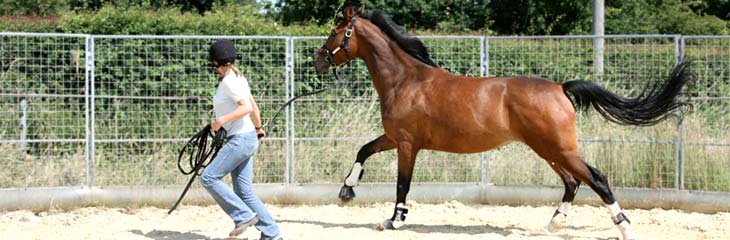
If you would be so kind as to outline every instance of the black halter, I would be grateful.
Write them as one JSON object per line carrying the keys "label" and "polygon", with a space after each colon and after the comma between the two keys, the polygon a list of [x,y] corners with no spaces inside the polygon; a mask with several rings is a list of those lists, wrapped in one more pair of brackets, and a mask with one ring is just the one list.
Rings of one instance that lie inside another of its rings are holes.
{"label": "black halter", "polygon": [[326,48],[326,43],[320,48],[320,52],[325,56],[325,60],[333,67],[338,67],[338,65],[334,63],[334,57],[340,50],[344,50],[346,56],[349,58],[349,53],[348,48],[350,39],[352,35],[355,23],[358,17],[357,15],[352,17],[349,25],[346,30],[345,34],[344,39],[340,46],[331,51]]}

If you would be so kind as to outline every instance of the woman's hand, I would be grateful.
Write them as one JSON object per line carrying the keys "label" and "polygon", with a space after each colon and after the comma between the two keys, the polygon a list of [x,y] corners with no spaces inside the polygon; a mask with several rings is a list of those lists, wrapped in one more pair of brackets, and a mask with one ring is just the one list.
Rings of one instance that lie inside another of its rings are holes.
{"label": "woman's hand", "polygon": [[222,121],[218,119],[214,119],[211,123],[211,130],[216,132],[222,127],[223,123]]}
{"label": "woman's hand", "polygon": [[256,130],[256,134],[257,132],[258,139],[262,139],[262,138],[266,137],[266,133],[263,129],[259,128],[257,129]]}

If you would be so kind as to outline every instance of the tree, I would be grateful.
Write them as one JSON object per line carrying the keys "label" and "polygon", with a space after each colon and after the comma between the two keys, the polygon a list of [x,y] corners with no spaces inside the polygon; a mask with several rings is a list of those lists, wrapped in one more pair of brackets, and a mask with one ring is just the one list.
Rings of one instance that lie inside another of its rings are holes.
{"label": "tree", "polygon": [[455,31],[478,30],[489,28],[488,23],[491,12],[488,6],[489,1],[483,0],[443,0],[439,1],[421,0],[393,1],[379,0],[372,1],[362,1],[368,6],[382,10],[391,15],[394,20],[405,27],[421,29],[436,29],[444,31]]}
{"label": "tree", "polygon": [[[488,16],[490,12],[488,8],[488,1],[480,0],[444,0],[440,1],[420,0],[398,0],[394,1],[378,0],[365,0],[361,3],[366,6],[366,10],[380,9],[387,13],[398,23],[406,28],[429,29],[438,29],[448,31],[478,30],[488,27]],[[342,0],[282,0],[269,8],[274,10],[274,15],[285,24],[289,24],[301,22],[309,22],[319,24],[330,24],[340,12],[342,7],[350,3]]]}
{"label": "tree", "polygon": [[587,0],[577,1],[549,0],[492,0],[488,7],[493,12],[492,17],[493,23],[491,28],[500,34],[511,35],[559,35],[575,33],[590,33],[592,17],[591,1]]}
{"label": "tree", "polygon": [[30,16],[52,16],[57,14],[62,11],[66,8],[66,4],[64,0],[50,0],[44,1],[22,0],[0,0],[0,15]]}
{"label": "tree", "polygon": [[160,1],[142,0],[67,0],[69,7],[74,10],[80,10],[97,11],[105,5],[109,4],[114,6],[127,8],[132,6],[149,8],[153,9],[168,8],[178,8],[184,12],[195,11],[199,14],[202,15],[212,9],[213,5],[218,4],[223,5],[227,4],[248,5],[258,4],[256,0],[164,0]]}
{"label": "tree", "polygon": [[692,1],[684,2],[680,0],[665,0],[660,3],[658,7],[660,14],[656,24],[660,33],[667,34],[703,35],[720,35],[730,33],[730,29],[728,29],[728,23],[713,15],[702,15],[695,12],[691,9],[702,1]]}
{"label": "tree", "polygon": [[703,14],[703,12],[709,9],[715,9],[704,5],[704,1],[658,0],[647,1],[645,0],[621,0],[619,1],[610,1],[606,8],[606,33],[611,34],[674,34],[697,35],[709,35],[726,34],[730,33],[728,26],[728,22],[721,19],[716,16]]}
{"label": "tree", "polygon": [[605,7],[606,11],[605,22],[606,34],[654,34],[659,33],[656,23],[658,20],[658,10],[656,6],[644,0],[622,0],[620,1],[609,1]]}
{"label": "tree", "polygon": [[724,20],[730,20],[730,0],[703,0],[701,4],[692,8],[694,12],[701,14],[707,14],[712,15]]}

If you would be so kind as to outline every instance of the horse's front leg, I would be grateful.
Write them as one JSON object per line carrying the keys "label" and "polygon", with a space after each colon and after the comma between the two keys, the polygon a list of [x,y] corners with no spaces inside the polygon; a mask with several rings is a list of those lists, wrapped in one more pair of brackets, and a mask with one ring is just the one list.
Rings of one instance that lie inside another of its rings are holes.
{"label": "horse's front leg", "polygon": [[344,202],[347,202],[353,199],[355,195],[353,187],[358,185],[363,175],[364,170],[363,167],[365,160],[372,155],[378,152],[389,150],[395,148],[396,145],[384,135],[382,135],[377,138],[361,147],[361,148],[358,152],[357,157],[348,175],[345,179],[344,184],[339,194],[339,198]]}
{"label": "horse's front leg", "polygon": [[390,219],[385,220],[379,228],[384,229],[397,229],[403,226],[408,210],[405,206],[407,195],[409,191],[417,153],[420,150],[412,145],[414,144],[407,142],[402,142],[398,144],[398,168],[397,191],[397,197],[396,204],[393,215]]}

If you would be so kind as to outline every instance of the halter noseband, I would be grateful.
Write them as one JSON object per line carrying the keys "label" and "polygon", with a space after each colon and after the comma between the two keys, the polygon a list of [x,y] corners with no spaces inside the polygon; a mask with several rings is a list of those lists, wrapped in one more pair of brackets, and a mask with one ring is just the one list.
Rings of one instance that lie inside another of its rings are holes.
{"label": "halter noseband", "polygon": [[333,67],[337,67],[338,65],[334,63],[334,57],[340,50],[344,50],[347,57],[349,58],[349,53],[348,49],[349,45],[349,41],[352,35],[355,23],[358,16],[356,15],[352,17],[349,25],[346,30],[344,39],[341,45],[331,51],[326,48],[326,42],[321,48],[319,52],[325,54],[325,60]]}

